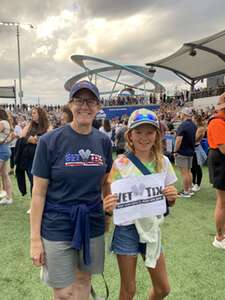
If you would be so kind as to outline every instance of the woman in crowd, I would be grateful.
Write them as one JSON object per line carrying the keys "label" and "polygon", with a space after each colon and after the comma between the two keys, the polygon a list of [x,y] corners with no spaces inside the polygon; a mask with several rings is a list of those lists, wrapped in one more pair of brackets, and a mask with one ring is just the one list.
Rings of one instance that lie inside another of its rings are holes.
{"label": "woman in crowd", "polygon": [[11,152],[10,161],[10,171],[9,175],[14,174],[15,158],[15,146],[17,141],[20,137],[22,133],[22,129],[20,125],[18,124],[17,119],[10,111],[8,114],[10,126],[11,128],[11,133],[9,138],[10,142],[9,144]]}
{"label": "woman in crowd", "polygon": [[[130,300],[134,298],[136,289],[135,281],[137,258],[139,252],[148,262],[147,270],[151,278],[153,287],[150,291],[148,300],[158,300],[162,299],[168,294],[170,289],[166,269],[164,255],[162,251],[159,225],[164,217],[148,217],[147,222],[149,227],[151,223],[151,228],[149,232],[149,240],[155,240],[154,249],[149,249],[148,244],[141,243],[143,236],[142,225],[146,218],[120,224],[115,227],[111,248],[114,253],[116,254],[120,272],[121,282],[119,300]],[[143,168],[148,171],[146,174],[159,174],[165,186],[162,192],[171,205],[175,202],[177,195],[176,189],[173,185],[176,180],[176,176],[168,158],[162,155],[161,138],[159,121],[156,116],[152,111],[145,109],[139,109],[131,114],[128,123],[128,129],[126,133],[126,139],[131,153]],[[110,182],[127,178],[133,178],[134,182],[136,177],[144,175],[135,162],[129,155],[120,155],[114,162],[109,178]],[[117,200],[116,196],[111,194],[104,198],[104,208],[109,214],[115,208]],[[149,257],[149,250],[155,252],[151,260]]]}
{"label": "woman in crowd", "polygon": [[24,161],[25,169],[30,182],[31,190],[32,192],[33,182],[33,176],[31,172],[34,157],[37,144],[40,137],[42,135],[48,131],[49,125],[49,124],[46,112],[40,107],[34,107],[31,112],[31,119],[30,123],[25,126],[22,132],[21,138],[22,136],[24,143],[24,147],[22,147],[22,152],[21,157]]}
{"label": "woman in crowd", "polygon": [[42,280],[53,288],[54,300],[85,300],[89,299],[91,284],[91,274],[102,273],[104,265],[104,216],[102,200],[102,194],[106,196],[110,191],[106,179],[112,165],[112,155],[111,142],[107,136],[91,126],[99,107],[100,98],[98,88],[89,81],[82,81],[73,85],[70,91],[70,98],[69,105],[73,115],[73,121],[70,123],[44,135],[40,139],[35,156],[32,172],[34,176],[34,184],[32,196],[31,215],[31,255],[34,265],[42,267]]}
{"label": "woman in crowd", "polygon": [[68,105],[64,105],[62,109],[61,119],[60,122],[61,120],[61,125],[63,126],[68,123],[71,123],[73,119],[73,115],[71,110]]}
{"label": "woman in crowd", "polygon": [[6,205],[11,204],[13,203],[12,196],[12,187],[11,180],[8,174],[7,163],[7,162],[10,157],[11,153],[10,148],[8,142],[8,138],[9,140],[11,130],[10,127],[8,116],[5,110],[1,108],[0,111],[0,175],[2,180],[3,190],[6,191],[6,197],[2,198],[0,202],[1,205]]}
{"label": "woman in crowd", "polygon": [[201,145],[201,141],[204,137],[206,132],[206,127],[201,116],[199,115],[195,115],[194,117],[194,121],[197,127],[195,138],[195,151],[193,157],[191,172],[192,172],[192,191],[196,192],[200,190],[200,187],[202,179],[202,166],[205,162],[207,158],[207,157]]}

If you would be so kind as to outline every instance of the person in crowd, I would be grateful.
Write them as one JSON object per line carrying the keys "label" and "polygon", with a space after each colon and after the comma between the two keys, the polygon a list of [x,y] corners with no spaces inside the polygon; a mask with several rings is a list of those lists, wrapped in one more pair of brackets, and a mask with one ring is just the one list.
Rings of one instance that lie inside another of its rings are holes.
{"label": "person in crowd", "polygon": [[225,250],[225,92],[219,98],[217,109],[218,113],[209,121],[208,128],[207,136],[210,149],[208,155],[208,166],[210,182],[216,190],[216,202],[215,215],[216,231],[216,235],[213,242],[213,246]]}
{"label": "person in crowd", "polygon": [[207,156],[201,145],[201,142],[205,135],[206,131],[206,127],[201,116],[199,115],[195,115],[194,118],[194,123],[196,124],[197,128],[195,139],[195,151],[193,157],[191,172],[192,172],[192,191],[196,192],[200,190],[200,186],[202,181],[202,166],[205,162],[207,158]]}
{"label": "person in crowd", "polygon": [[[11,180],[9,176],[7,166],[7,162],[9,159],[11,155],[10,146],[9,148],[8,140],[10,136],[11,131],[8,116],[5,110],[1,108],[0,109],[0,174],[2,181],[3,190],[0,194],[5,194],[5,198],[4,196],[0,201],[0,205],[8,205],[13,203],[12,194],[12,185]],[[5,190],[6,194],[4,192]]]}
{"label": "person in crowd", "polygon": [[[119,300],[131,300],[134,298],[136,289],[135,278],[137,259],[138,254],[141,253],[145,260],[150,260],[147,270],[150,275],[152,282],[152,287],[150,290],[148,299],[153,300],[157,300],[162,299],[167,296],[170,290],[166,268],[164,255],[162,251],[159,225],[164,215],[156,217],[147,217],[147,223],[151,225],[151,229],[148,228],[149,240],[154,241],[152,245],[154,253],[150,259],[147,244],[141,243],[143,232],[140,227],[146,218],[130,222],[126,222],[115,226],[112,242],[111,249],[117,256],[121,280]],[[152,111],[145,109],[140,109],[133,112],[130,117],[128,123],[128,129],[125,136],[130,151],[135,157],[150,173],[159,175],[165,187],[162,192],[171,204],[174,204],[177,196],[176,188],[173,185],[177,179],[169,159],[162,154],[160,127],[157,117]],[[110,183],[127,178],[133,178],[134,182],[136,177],[141,176],[145,176],[128,155],[121,155],[115,160],[108,180]],[[110,214],[116,206],[118,200],[116,195],[110,194],[104,198],[104,209]]]}
{"label": "person in crowd", "polygon": [[9,122],[11,129],[11,133],[9,139],[7,140],[11,142],[9,144],[11,152],[10,161],[10,170],[9,175],[13,175],[14,174],[15,158],[15,147],[17,140],[21,137],[22,131],[22,129],[20,125],[18,124],[17,119],[11,112],[8,112]]}
{"label": "person in crowd", "polygon": [[93,121],[92,126],[97,129],[99,130],[102,125],[102,119],[97,119],[96,117]]}
{"label": "person in crowd", "polygon": [[91,126],[96,114],[100,109],[100,96],[97,87],[89,81],[81,81],[71,86],[69,106],[73,114],[72,122],[42,136],[39,141],[34,160],[32,172],[34,176],[34,184],[32,196],[31,215],[31,258],[35,266],[42,266],[42,278],[53,290],[54,300],[89,300],[91,285],[91,274],[103,273],[104,261],[104,221],[105,217],[103,209],[102,195],[106,196],[110,191],[110,186],[106,180],[112,165],[112,147],[108,136]]}
{"label": "person in crowd", "polygon": [[73,119],[73,115],[71,110],[68,105],[64,105],[62,109],[61,120],[61,126],[63,126],[68,123],[71,123]]}
{"label": "person in crowd", "polygon": [[105,120],[104,118],[103,124],[104,125],[100,127],[99,130],[108,136],[111,141],[112,141],[112,131],[111,124],[110,120],[106,118]]}
{"label": "person in crowd", "polygon": [[179,168],[183,182],[183,192],[180,192],[178,196],[188,198],[193,195],[192,190],[192,174],[191,172],[193,156],[195,151],[195,139],[196,131],[197,127],[192,120],[193,113],[191,108],[186,107],[182,109],[182,113],[181,118],[182,118],[182,122],[177,129],[174,149],[175,161],[175,165]]}
{"label": "person in crowd", "polygon": [[24,146],[22,149],[21,159],[24,161],[25,169],[26,172],[30,182],[31,190],[32,192],[33,182],[33,176],[31,172],[34,156],[38,141],[41,135],[42,135],[47,132],[49,128],[49,124],[47,116],[45,110],[40,107],[34,107],[31,112],[31,119],[30,123],[27,124],[22,131],[21,137],[23,138]]}
{"label": "person in crowd", "polygon": [[125,152],[126,141],[125,140],[125,133],[127,130],[127,128],[128,120],[126,119],[122,121],[122,125],[118,130],[116,133],[115,140],[116,149],[116,153],[117,155],[122,154]]}

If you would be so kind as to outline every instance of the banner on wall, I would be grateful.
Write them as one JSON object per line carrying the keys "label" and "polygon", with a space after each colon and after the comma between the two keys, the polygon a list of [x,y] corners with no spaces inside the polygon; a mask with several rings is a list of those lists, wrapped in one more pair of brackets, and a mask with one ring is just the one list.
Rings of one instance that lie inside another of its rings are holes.
{"label": "banner on wall", "polygon": [[144,108],[152,110],[158,110],[160,106],[158,105],[133,105],[129,106],[123,105],[125,106],[117,106],[103,107],[102,109],[108,119],[120,118],[123,116],[130,116],[132,112],[138,109]]}

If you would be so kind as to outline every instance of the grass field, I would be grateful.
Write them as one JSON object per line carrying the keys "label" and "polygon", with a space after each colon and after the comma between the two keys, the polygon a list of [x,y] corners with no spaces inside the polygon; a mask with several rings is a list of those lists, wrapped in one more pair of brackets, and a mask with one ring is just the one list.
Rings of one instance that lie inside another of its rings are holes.
{"label": "grass field", "polygon": [[[163,237],[163,248],[166,256],[167,266],[171,287],[171,295],[166,299],[173,300],[225,300],[225,251],[213,248],[212,243],[215,233],[214,218],[215,192],[208,183],[208,175],[205,167],[202,188],[194,197],[187,199],[178,199],[176,206],[172,209],[170,215],[162,227]],[[0,207],[0,247],[1,251],[0,260],[0,300],[46,300],[51,299],[51,291],[39,281],[39,270],[32,266],[29,256],[29,222],[26,211],[29,207],[29,196],[21,197],[17,189],[14,178],[13,177],[14,191],[14,204],[7,207]],[[107,253],[105,269],[105,276],[109,285],[110,293],[110,300],[114,300],[118,299],[119,277],[117,265],[115,257]],[[142,300],[146,299],[147,292],[150,286],[150,281],[141,258],[139,260],[137,274],[137,291],[136,300]],[[103,283],[100,277],[96,276],[94,279],[94,285],[99,294],[103,296],[104,292]]]}

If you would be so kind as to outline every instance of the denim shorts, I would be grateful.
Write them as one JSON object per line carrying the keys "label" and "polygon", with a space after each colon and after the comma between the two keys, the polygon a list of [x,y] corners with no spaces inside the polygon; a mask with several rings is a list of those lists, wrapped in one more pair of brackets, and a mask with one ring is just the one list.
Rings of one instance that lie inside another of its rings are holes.
{"label": "denim shorts", "polygon": [[8,144],[0,144],[0,161],[7,161],[10,157],[11,155],[11,151]]}
{"label": "denim shorts", "polygon": [[139,254],[139,253],[144,254],[145,254],[146,248],[146,244],[144,243],[140,243],[138,233],[134,224],[130,224],[132,225],[122,226],[115,226],[111,247],[111,251],[116,254],[121,255],[128,255],[135,256]]}

